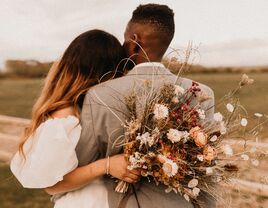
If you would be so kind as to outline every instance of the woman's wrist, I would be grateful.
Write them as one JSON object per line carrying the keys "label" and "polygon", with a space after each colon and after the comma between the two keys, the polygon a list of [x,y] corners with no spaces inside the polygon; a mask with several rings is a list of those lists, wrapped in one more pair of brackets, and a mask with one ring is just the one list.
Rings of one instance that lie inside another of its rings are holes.
{"label": "woman's wrist", "polygon": [[105,175],[106,173],[107,162],[107,158],[102,158],[104,159],[100,159],[94,162],[89,164],[88,167],[89,165],[90,174],[94,173],[92,174],[95,175],[95,177],[99,177]]}

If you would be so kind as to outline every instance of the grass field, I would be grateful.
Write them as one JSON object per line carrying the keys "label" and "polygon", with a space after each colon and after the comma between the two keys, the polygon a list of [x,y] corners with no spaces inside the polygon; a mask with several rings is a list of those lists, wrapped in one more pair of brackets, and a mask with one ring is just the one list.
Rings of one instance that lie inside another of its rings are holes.
{"label": "grass field", "polygon": [[[22,79],[18,80],[6,79],[0,79],[0,114],[28,118],[30,117],[31,108],[40,91],[42,80],[40,79]],[[42,208],[49,208],[53,206],[49,201],[49,197],[41,191],[33,190],[28,190],[22,189],[16,180],[12,176],[7,165],[0,164],[0,207],[3,208]],[[256,112],[268,114],[268,73],[258,73],[249,75],[255,79],[255,84],[246,88],[241,95],[241,102],[247,109],[250,115]],[[240,80],[241,74],[216,74],[188,74],[187,77],[203,83],[211,87],[215,93],[216,99],[218,99],[228,92],[229,90],[233,89]],[[268,138],[268,127],[263,134]]]}
{"label": "grass field", "polygon": [[0,207],[3,208],[51,208],[53,207],[48,195],[46,194],[41,190],[35,190],[23,189],[21,186],[11,174],[9,170],[9,166],[0,163]]}
{"label": "grass field", "polygon": [[[17,80],[11,79],[0,79],[0,114],[28,118],[30,117],[31,108],[40,91],[42,84],[42,79],[21,79]],[[249,75],[255,79],[255,84],[251,86],[246,87],[242,92],[240,98],[241,98],[241,102],[247,109],[250,115],[255,112],[259,112],[268,114],[268,73],[255,73]],[[215,91],[216,100],[220,98],[229,91],[234,88],[239,81],[242,74],[230,73],[223,74],[221,73],[216,73],[214,74],[189,74],[185,76],[205,84],[211,87]]]}
{"label": "grass field", "polygon": [[29,118],[31,113],[31,108],[40,91],[42,83],[42,79],[0,79],[0,114],[19,117]]}

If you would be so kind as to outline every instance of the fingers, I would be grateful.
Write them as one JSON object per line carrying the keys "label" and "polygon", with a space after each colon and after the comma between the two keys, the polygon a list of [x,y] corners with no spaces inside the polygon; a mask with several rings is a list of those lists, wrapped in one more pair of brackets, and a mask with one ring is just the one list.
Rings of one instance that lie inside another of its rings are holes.
{"label": "fingers", "polygon": [[140,176],[141,175],[141,171],[136,169],[132,169],[134,170],[129,170],[129,172],[135,175]]}
{"label": "fingers", "polygon": [[135,179],[128,177],[124,177],[122,180],[129,183],[137,183],[139,179],[140,178]]}
{"label": "fingers", "polygon": [[124,181],[131,183],[135,183],[139,181],[140,177],[139,170],[138,172],[136,171],[129,171],[127,172],[126,172],[123,178]]}
{"label": "fingers", "polygon": [[128,177],[124,177],[123,180],[124,181],[130,183],[134,183],[134,180]]}
{"label": "fingers", "polygon": [[130,178],[136,181],[137,180],[140,178],[139,175],[137,175],[133,174],[129,172],[124,176]]}

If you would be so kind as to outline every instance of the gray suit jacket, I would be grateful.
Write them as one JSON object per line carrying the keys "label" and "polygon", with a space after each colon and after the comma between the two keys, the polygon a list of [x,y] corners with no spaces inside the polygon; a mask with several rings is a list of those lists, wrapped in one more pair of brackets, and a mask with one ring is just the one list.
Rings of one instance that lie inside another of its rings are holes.
{"label": "gray suit jacket", "polygon": [[[178,79],[167,69],[162,66],[156,66],[148,65],[140,66],[138,65],[125,76],[120,78],[108,81],[93,87],[88,91],[84,101],[81,116],[82,132],[81,137],[76,149],[77,154],[80,166],[88,164],[98,159],[117,154],[122,152],[122,148],[114,147],[115,141],[122,135],[124,135],[123,123],[128,117],[128,112],[124,104],[124,97],[133,91],[133,89],[140,91],[139,100],[144,101],[142,90],[148,90],[147,86],[148,80],[154,89],[161,87],[165,83],[176,83],[185,88],[191,87],[192,80],[182,78]],[[126,202],[125,207],[130,208],[134,208],[138,207],[137,200],[142,208],[184,207],[192,207],[194,206],[178,194],[172,193],[166,194],[163,186],[157,187],[154,182],[150,183],[144,180],[135,185],[135,193],[130,196]],[[109,203],[110,208],[117,208],[124,194],[115,193],[114,190],[116,183],[108,177],[104,177],[105,183],[107,187]],[[213,98],[203,103],[202,109],[211,108],[207,113],[207,116],[211,117],[215,109],[210,107],[214,105],[214,98],[213,91],[205,85],[200,84],[201,89],[213,97]]]}

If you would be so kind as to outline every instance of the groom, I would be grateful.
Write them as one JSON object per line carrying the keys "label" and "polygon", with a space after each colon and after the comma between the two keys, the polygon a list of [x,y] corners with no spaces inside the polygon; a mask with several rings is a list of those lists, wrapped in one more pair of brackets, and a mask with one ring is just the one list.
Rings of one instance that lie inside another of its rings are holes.
{"label": "groom", "polygon": [[[147,90],[149,84],[151,88],[157,89],[165,83],[175,83],[187,89],[193,81],[181,78],[177,80],[177,77],[169,72],[160,62],[170,43],[174,35],[174,14],[172,10],[165,5],[151,4],[145,5],[141,5],[134,11],[131,19],[128,24],[124,35],[125,39],[124,46],[129,56],[136,65],[126,76],[116,79],[108,81],[91,88],[87,93],[84,103],[81,116],[82,128],[82,134],[76,150],[80,165],[85,165],[98,159],[120,153],[122,153],[122,148],[115,145],[122,134],[124,136],[123,122],[128,118],[128,112],[123,102],[125,96],[132,92],[133,89],[138,90]],[[104,178],[108,191],[108,200],[110,208],[124,207],[129,208],[134,208],[138,207],[145,208],[193,207],[195,206],[178,194],[172,193],[165,193],[165,187],[160,185],[156,186],[153,182],[149,183],[147,180],[143,180],[134,185],[126,195],[115,193],[114,189],[117,184],[108,176]],[[201,89],[211,95],[211,100],[206,101],[202,107],[206,109],[214,105],[213,91],[200,83]],[[207,207],[213,207],[209,200],[203,199]],[[213,107],[207,113],[208,117],[213,115]],[[138,99],[143,100],[142,93]]]}

